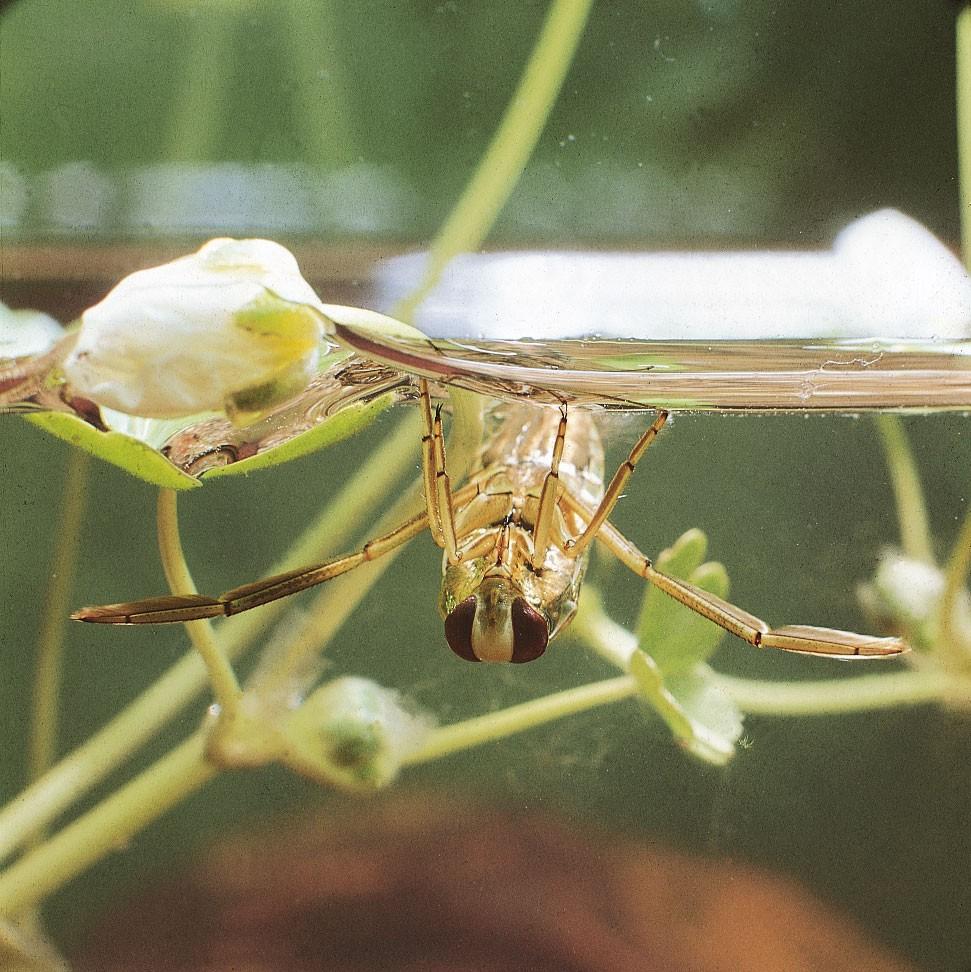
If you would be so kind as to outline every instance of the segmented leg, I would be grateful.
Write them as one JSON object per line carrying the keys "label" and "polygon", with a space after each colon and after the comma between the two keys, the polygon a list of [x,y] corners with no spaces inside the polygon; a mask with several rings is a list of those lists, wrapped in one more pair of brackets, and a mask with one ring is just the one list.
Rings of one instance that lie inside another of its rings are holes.
{"label": "segmented leg", "polygon": [[459,560],[455,528],[454,506],[449,477],[447,471],[443,430],[440,407],[436,408],[433,416],[427,380],[423,379],[419,381],[420,402],[423,426],[422,457],[423,484],[430,531],[437,545],[444,549],[450,563],[455,563]]}
{"label": "segmented leg", "polygon": [[[71,615],[73,619],[87,622],[113,624],[152,624],[182,622],[237,614],[324,583],[390,552],[416,536],[429,526],[429,515],[426,509],[390,531],[369,541],[357,552],[267,578],[229,590],[216,597],[200,595],[169,595],[128,602],[83,608]],[[478,489],[478,484],[469,484],[457,492],[455,501],[464,502],[474,496]]]}
{"label": "segmented leg", "polygon": [[436,474],[436,459],[435,424],[433,419],[427,379],[420,379],[419,384],[419,401],[422,420],[422,467],[424,496],[428,515],[428,524],[431,535],[438,546],[444,548],[445,541],[439,504],[439,493]]}
{"label": "segmented leg", "polygon": [[[901,639],[870,636],[834,629],[801,625],[772,628],[763,620],[720,598],[685,581],[657,571],[649,558],[606,520],[601,525],[596,538],[629,569],[684,605],[755,647],[770,648],[797,653],[823,655],[844,659],[882,657],[895,655],[908,651],[909,647]],[[561,495],[568,507],[592,522],[593,516],[576,497],[564,491]]]}
{"label": "segmented leg", "polygon": [[441,406],[436,408],[434,422],[434,434],[435,482],[438,508],[443,539],[443,544],[449,563],[457,563],[460,559],[457,548],[454,504],[449,476],[447,470],[444,439],[441,417]]}
{"label": "segmented leg", "polygon": [[589,518],[586,529],[566,551],[572,557],[579,556],[586,548],[606,521],[626,486],[636,465],[665,424],[669,415],[667,411],[661,410],[653,423],[643,434],[631,450],[627,458],[616,471],[597,508]]}
{"label": "segmented leg", "polygon": [[564,449],[567,424],[567,410],[565,404],[561,409],[561,415],[554,443],[549,471],[544,480],[537,509],[533,534],[534,538],[534,545],[531,563],[535,571],[542,568],[551,541],[552,531],[557,505],[559,489],[559,466]]}

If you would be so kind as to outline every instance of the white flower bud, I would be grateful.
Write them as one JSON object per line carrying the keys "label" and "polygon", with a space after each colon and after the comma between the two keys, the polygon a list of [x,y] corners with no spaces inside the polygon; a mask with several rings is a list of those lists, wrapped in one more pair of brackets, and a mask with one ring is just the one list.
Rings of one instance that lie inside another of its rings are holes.
{"label": "white flower bud", "polygon": [[289,745],[283,761],[295,769],[328,784],[351,790],[364,791],[377,789],[393,781],[408,754],[419,748],[433,725],[433,719],[405,703],[398,693],[361,677],[345,676],[321,686],[293,713],[286,730]]}
{"label": "white flower bud", "polygon": [[883,553],[873,578],[872,587],[880,605],[894,620],[909,626],[920,625],[929,620],[935,613],[946,583],[943,571],[935,565],[922,562],[906,556],[894,550],[888,550]]}
{"label": "white flower bud", "polygon": [[41,312],[33,310],[14,310],[0,302],[0,359],[9,359],[42,355],[52,348],[56,343],[64,337],[64,330],[55,319]]}
{"label": "white flower bud", "polygon": [[324,318],[319,299],[301,275],[291,252],[268,240],[215,239],[205,244],[198,252],[159,267],[139,271],[123,279],[100,303],[84,312],[76,346],[64,364],[64,375],[76,391],[97,403],[127,414],[156,418],[173,418],[224,409],[233,417],[260,412],[303,388],[315,372],[324,332]]}

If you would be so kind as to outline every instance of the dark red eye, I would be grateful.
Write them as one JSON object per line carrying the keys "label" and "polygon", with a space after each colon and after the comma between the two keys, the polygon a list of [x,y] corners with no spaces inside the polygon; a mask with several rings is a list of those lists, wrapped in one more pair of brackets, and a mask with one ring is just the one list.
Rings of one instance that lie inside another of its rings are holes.
{"label": "dark red eye", "polygon": [[543,654],[547,646],[549,638],[549,627],[543,615],[528,604],[524,598],[516,597],[512,606],[512,622],[514,638],[513,653],[511,661],[515,663],[522,663],[534,660]]}
{"label": "dark red eye", "polygon": [[472,648],[472,632],[476,609],[476,598],[472,596],[455,606],[445,619],[444,624],[446,639],[452,651],[460,657],[468,661],[475,662],[479,661]]}

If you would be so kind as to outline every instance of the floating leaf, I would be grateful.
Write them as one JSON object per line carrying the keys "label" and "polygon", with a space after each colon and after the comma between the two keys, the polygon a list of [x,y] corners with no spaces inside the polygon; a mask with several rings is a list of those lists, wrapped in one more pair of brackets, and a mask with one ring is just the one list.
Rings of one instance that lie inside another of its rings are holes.
{"label": "floating leaf", "polygon": [[25,416],[28,422],[67,442],[72,445],[121,468],[130,474],[157,486],[174,489],[188,489],[201,485],[200,481],[180,470],[155,448],[136,438],[119,432],[100,430],[77,416],[58,412],[49,412]]}
{"label": "floating leaf", "polygon": [[326,358],[325,367],[301,393],[275,408],[257,422],[241,427],[225,417],[217,416],[195,424],[170,437],[163,448],[168,459],[181,469],[194,476],[216,476],[243,473],[284,463],[335,443],[356,433],[409,393],[412,384],[409,377],[345,352],[338,352]]}
{"label": "floating leaf", "polygon": [[299,274],[295,259],[284,248],[265,240],[213,240],[192,255],[126,276],[101,303],[83,312],[80,327],[67,332],[45,314],[0,308],[0,411],[27,414],[38,427],[155,485],[182,490],[198,485],[201,476],[246,472],[287,462],[353,435],[409,392],[412,377],[339,348],[324,336],[340,322],[360,327],[375,335],[419,336],[419,332],[381,314],[357,308],[323,304]]}
{"label": "floating leaf", "polygon": [[15,383],[23,393],[0,408],[23,413],[34,425],[152,484],[166,488],[185,489],[199,486],[202,475],[223,475],[253,471],[287,462],[328,446],[357,433],[409,392],[411,381],[408,376],[374,364],[343,350],[323,356],[318,373],[303,389],[249,424],[241,425],[219,413],[175,419],[155,419],[129,415],[71,396],[67,386],[51,387],[46,376],[15,366],[13,358],[5,362],[12,389]]}

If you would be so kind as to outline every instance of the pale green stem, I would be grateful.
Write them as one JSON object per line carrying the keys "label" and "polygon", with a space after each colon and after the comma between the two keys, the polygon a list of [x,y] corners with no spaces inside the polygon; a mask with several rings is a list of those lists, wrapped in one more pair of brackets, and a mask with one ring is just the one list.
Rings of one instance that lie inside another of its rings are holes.
{"label": "pale green stem", "polygon": [[[176,804],[206,783],[218,771],[205,760],[205,734],[198,733],[62,831],[0,875],[0,914],[14,915],[32,908],[115,847],[121,845]],[[752,681],[710,673],[713,682],[731,696],[737,705],[750,714],[796,716],[830,715],[936,702],[946,693],[952,681],[941,674],[908,672],[881,676],[865,676],[844,681],[829,680],[796,684]],[[638,684],[631,676],[621,676],[571,689],[432,731],[422,746],[404,758],[403,765],[417,765],[517,734],[562,718],[638,695]]]}
{"label": "pale green stem", "polygon": [[[705,666],[709,678],[728,693],[739,707],[749,713],[776,716],[819,716],[931,703],[942,703],[954,693],[954,679],[938,672],[915,671],[798,683],[776,683],[730,677],[718,673]],[[608,617],[596,595],[583,605],[574,624],[573,635],[602,657],[626,671],[637,637]]]}
{"label": "pale green stem", "polygon": [[[0,915],[13,916],[32,908],[116,847],[125,845],[135,834],[209,781],[218,770],[205,760],[206,734],[200,731],[178,747],[0,875]],[[404,762],[413,765],[441,758],[457,751],[480,745],[577,713],[633,696],[637,685],[630,677],[619,677],[573,689],[434,731],[421,749],[412,753]]]}
{"label": "pale green stem", "polygon": [[956,42],[956,81],[957,135],[959,170],[958,174],[960,217],[963,256],[966,268],[971,272],[971,8],[965,3],[957,17]]}
{"label": "pale green stem", "polygon": [[942,702],[954,688],[952,677],[939,672],[906,671],[879,675],[868,675],[838,680],[832,679],[797,683],[750,680],[712,673],[712,682],[725,691],[740,708],[747,713],[779,717],[814,716],[830,716]]}
{"label": "pale green stem", "polygon": [[[478,248],[508,197],[538,139],[578,43],[592,0],[554,0],[531,61],[490,149],[433,246],[437,268],[395,313],[407,321],[433,286],[447,261],[457,252]],[[21,844],[25,818],[33,829],[54,817],[115,767],[201,689],[203,668],[193,655],[174,667],[107,727],[0,812],[0,857]],[[214,84],[203,75],[185,85],[185,95],[172,130],[191,129],[198,107],[211,102]],[[72,824],[36,852],[55,846],[68,858],[73,849],[60,838],[74,833]],[[260,631],[271,614],[266,607],[246,631]],[[191,150],[176,153],[191,157],[199,152],[195,144]],[[88,863],[98,859],[104,848],[86,858]],[[225,642],[223,648],[231,659],[235,654]],[[148,704],[157,700],[162,705],[154,711]],[[58,853],[49,851],[56,862]],[[40,900],[47,890],[32,900]],[[209,58],[210,65],[220,59]]]}
{"label": "pale green stem", "polygon": [[[352,123],[353,114],[349,96],[350,86],[342,59],[325,58],[322,53],[326,48],[337,47],[332,42],[336,36],[337,5],[334,0],[291,0],[283,5],[284,25],[290,55],[299,84],[295,96],[303,141],[304,157],[313,163],[346,165],[359,159],[360,153]],[[326,78],[317,77],[326,70]]]}
{"label": "pale green stem", "polygon": [[631,658],[638,649],[638,637],[615,621],[605,612],[599,591],[588,584],[583,593],[578,612],[570,629],[570,634],[615,667],[624,672],[628,671]]}
{"label": "pale green stem", "polygon": [[87,494],[90,455],[80,450],[70,450],[61,502],[49,583],[44,600],[43,618],[38,638],[35,679],[33,689],[31,731],[28,747],[28,774],[31,781],[36,780],[51,766],[56,753],[59,728],[59,714],[66,621],[74,579]]}
{"label": "pale green stem", "polygon": [[966,514],[953,549],[945,569],[945,586],[941,598],[939,610],[941,634],[946,651],[952,654],[962,651],[965,664],[971,660],[971,642],[967,633],[960,630],[957,625],[959,598],[964,589],[966,579],[971,569],[971,507]]}
{"label": "pale green stem", "polygon": [[183,16],[183,23],[190,36],[183,59],[182,83],[173,100],[167,125],[168,145],[162,158],[192,163],[207,161],[216,135],[214,120],[228,118],[225,102],[228,82],[232,75],[228,61],[229,12],[211,8],[207,11],[204,7],[195,11],[196,16]]}
{"label": "pale green stem", "polygon": [[124,846],[138,832],[211,779],[218,770],[205,761],[205,735],[199,732],[47,841],[24,856],[0,875],[0,915],[14,916],[34,908],[47,897],[110,852]]}
{"label": "pale green stem", "polygon": [[[939,702],[953,685],[949,677],[936,673],[903,672],[880,676],[864,676],[847,680],[826,680],[802,683],[764,682],[731,677],[710,672],[712,682],[727,693],[738,706],[749,714],[777,716],[825,716]],[[639,695],[638,682],[630,676],[618,677],[578,687],[435,730],[429,735],[422,746],[404,759],[405,766],[420,764],[501,739],[571,715]]]}
{"label": "pale green stem", "polygon": [[909,558],[927,563],[934,563],[928,516],[916,464],[901,421],[894,415],[878,415],[876,420],[890,473],[897,513],[902,549]]}
{"label": "pale green stem", "polygon": [[432,243],[423,279],[415,291],[396,306],[391,315],[410,322],[417,307],[436,286],[447,264],[456,253],[478,251],[517,183],[543,131],[550,112],[557,98],[581,38],[593,0],[554,0],[524,73],[493,137],[473,176]]}
{"label": "pale green stem", "polygon": [[[207,674],[199,656],[193,651],[179,661],[103,728],[0,810],[0,861],[17,849],[38,827],[44,827],[95,786],[149,740],[207,686]],[[415,462],[417,418],[409,417],[373,454],[370,461],[353,476],[342,491],[315,520],[282,560],[271,568],[271,573],[280,573],[318,559],[326,549],[347,543],[364,513],[385,497],[406,469]],[[273,602],[256,611],[236,616],[220,627],[218,637],[226,654],[233,659],[286,607],[283,602]]]}
{"label": "pale green stem", "polygon": [[[184,626],[191,642],[205,664],[215,699],[225,717],[234,718],[240,715],[241,690],[229,659],[217,641],[211,623],[207,620],[187,621]],[[157,513],[158,546],[163,567],[170,589],[175,594],[196,594],[197,590],[185,559],[179,534],[176,490],[161,489],[158,496]]]}
{"label": "pale green stem", "polygon": [[[295,673],[313,672],[316,657],[333,638],[384,573],[405,548],[406,544],[374,561],[365,563],[327,583],[312,601],[309,609],[302,617],[295,613],[295,629],[288,634],[285,651],[281,653],[279,660],[253,687],[260,695],[277,695],[280,686],[291,682]],[[407,491],[398,502],[377,524],[376,533],[380,533],[382,528],[405,519],[407,514],[416,511],[417,504],[414,497],[418,484],[416,480],[414,490]]]}
{"label": "pale green stem", "polygon": [[535,700],[434,730],[419,749],[409,754],[403,762],[407,765],[423,763],[522,732],[540,725],[636,695],[638,690],[636,681],[627,675],[613,678],[566,690]]}

